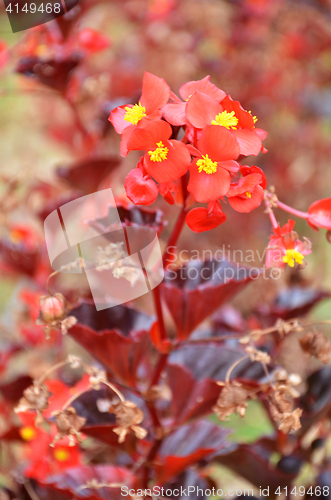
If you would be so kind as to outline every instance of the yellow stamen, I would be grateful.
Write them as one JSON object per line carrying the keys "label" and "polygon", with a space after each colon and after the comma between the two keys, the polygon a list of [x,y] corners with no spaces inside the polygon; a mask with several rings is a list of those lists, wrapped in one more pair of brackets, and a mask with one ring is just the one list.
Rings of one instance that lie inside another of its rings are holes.
{"label": "yellow stamen", "polygon": [[251,192],[247,192],[245,193],[247,197],[247,198],[251,198],[252,196]]}
{"label": "yellow stamen", "polygon": [[37,433],[35,429],[33,427],[27,426],[20,429],[19,432],[23,440],[24,439],[26,441],[30,441],[34,439],[35,439]]}
{"label": "yellow stamen", "polygon": [[258,120],[259,119],[255,116],[253,116],[251,111],[248,111],[248,113],[252,116],[254,123],[255,124]]}
{"label": "yellow stamen", "polygon": [[70,454],[66,449],[62,448],[56,448],[54,451],[54,457],[57,461],[62,462],[66,461],[70,458]]}
{"label": "yellow stamen", "polygon": [[199,172],[200,174],[203,170],[204,171],[208,174],[212,174],[216,172],[217,170],[217,162],[213,162],[208,156],[208,154],[205,155],[203,155],[203,159],[198,160],[196,164],[199,168]]}
{"label": "yellow stamen", "polygon": [[235,114],[234,110],[229,113],[230,112],[224,111],[215,116],[215,119],[211,121],[212,126],[213,125],[217,125],[226,127],[228,129],[236,129],[239,120],[238,119],[235,115]]}
{"label": "yellow stamen", "polygon": [[283,262],[288,264],[290,267],[294,267],[294,264],[297,263],[301,265],[303,262],[304,257],[301,253],[294,249],[288,249],[287,251],[286,249],[286,254],[287,255],[283,256]]}
{"label": "yellow stamen", "polygon": [[139,104],[136,104],[132,107],[127,106],[125,109],[126,112],[124,116],[124,120],[134,125],[137,125],[140,120],[144,117],[146,116],[146,110],[144,106],[143,107],[139,101]]}
{"label": "yellow stamen", "polygon": [[161,141],[156,144],[158,147],[153,151],[148,151],[148,153],[150,156],[151,161],[156,162],[162,162],[162,161],[167,159],[168,148],[164,146],[162,141]]}

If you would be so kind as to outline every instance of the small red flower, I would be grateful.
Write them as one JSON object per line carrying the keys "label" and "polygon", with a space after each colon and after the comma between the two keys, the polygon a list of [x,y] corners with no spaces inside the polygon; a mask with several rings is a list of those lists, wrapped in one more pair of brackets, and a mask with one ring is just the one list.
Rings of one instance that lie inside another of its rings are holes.
{"label": "small red flower", "polygon": [[289,220],[282,228],[279,226],[274,229],[274,235],[271,236],[266,257],[266,267],[272,267],[285,268],[287,263],[290,267],[294,267],[295,263],[302,265],[304,260],[304,256],[311,253],[311,242],[307,239],[302,243],[298,238],[298,234],[293,230],[295,223],[293,220]]}
{"label": "small red flower", "polygon": [[186,222],[189,228],[193,231],[197,233],[210,230],[215,228],[223,223],[226,219],[226,215],[222,211],[221,206],[219,201],[208,203],[207,208],[203,207],[198,207],[193,209],[187,214],[186,218]]}
{"label": "small red flower", "polygon": [[324,199],[318,200],[311,205],[308,210],[309,217],[307,222],[317,231],[318,227],[326,229],[331,231],[331,198],[326,198]]}
{"label": "small red flower", "polygon": [[261,129],[255,129],[255,123],[258,119],[250,114],[251,113],[244,110],[238,101],[233,101],[230,96],[226,96],[220,103],[214,99],[207,95],[197,91],[192,96],[189,100],[186,107],[186,115],[189,121],[195,128],[202,129],[208,125],[213,125],[227,128],[236,138],[240,147],[240,154],[247,156],[251,154],[255,156],[261,151],[262,145],[262,141],[266,136],[266,132]]}
{"label": "small red flower", "polygon": [[90,28],[85,28],[79,32],[77,37],[79,46],[83,49],[89,53],[94,53],[99,52],[110,46],[110,40],[105,36],[97,31]]}
{"label": "small red flower", "polygon": [[210,81],[210,77],[209,75],[201,80],[188,82],[180,87],[179,93],[185,102],[181,101],[174,93],[170,92],[170,97],[175,103],[166,104],[162,110],[163,115],[168,122],[176,126],[187,125],[191,126],[191,125],[186,116],[186,109],[187,103],[193,94],[197,91],[202,93],[214,99],[219,102],[226,96],[225,92],[219,89],[213,84]]}
{"label": "small red flower", "polygon": [[243,213],[247,213],[259,207],[264,197],[264,189],[266,186],[266,178],[264,172],[259,168],[255,166],[250,167],[246,166],[241,166],[240,170],[243,176],[238,182],[230,185],[230,188],[226,195],[229,199],[229,205],[237,211]]}
{"label": "small red flower", "polygon": [[133,131],[143,128],[152,121],[159,120],[162,115],[160,109],[168,102],[170,91],[169,87],[165,80],[145,71],[143,79],[142,94],[137,105],[126,105],[115,108],[110,114],[109,120],[113,125],[117,133],[121,134],[121,155],[126,156],[128,152],[127,145]]}
{"label": "small red flower", "polygon": [[159,192],[158,187],[155,181],[151,179],[150,175],[145,172],[138,166],[138,167],[130,171],[125,180],[124,186],[125,188],[127,197],[134,203],[140,205],[149,205],[153,203],[157,198]]}
{"label": "small red flower", "polygon": [[184,175],[187,171],[191,162],[190,154],[187,148],[182,142],[175,140],[169,140],[172,134],[172,129],[170,125],[164,121],[158,121],[156,122],[147,124],[144,128],[137,128],[131,136],[127,145],[129,150],[143,150],[147,151],[144,157],[144,166],[146,170],[157,182],[164,183],[175,181]]}
{"label": "small red flower", "polygon": [[167,183],[160,183],[158,187],[159,188],[159,192],[166,202],[171,205],[175,204],[175,194],[179,191],[175,182],[169,182]]}
{"label": "small red flower", "polygon": [[199,151],[192,147],[189,148],[191,154],[198,157],[192,164],[190,168],[190,178],[188,186],[188,190],[194,197],[196,201],[203,203],[214,201],[220,198],[226,194],[230,187],[230,172],[236,172],[240,169],[238,164],[235,160],[239,155],[239,146],[234,136],[225,127],[215,127],[210,125],[203,130],[201,137],[198,141],[198,147]]}

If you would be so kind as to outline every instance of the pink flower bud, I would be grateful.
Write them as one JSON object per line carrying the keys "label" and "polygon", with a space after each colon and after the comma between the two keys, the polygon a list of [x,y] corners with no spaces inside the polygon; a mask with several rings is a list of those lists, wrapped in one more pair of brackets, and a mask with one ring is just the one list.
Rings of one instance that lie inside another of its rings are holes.
{"label": "pink flower bud", "polygon": [[64,319],[67,315],[67,303],[65,298],[61,293],[57,293],[53,295],[43,296],[40,299],[40,310],[39,319],[44,321],[47,324],[60,320]]}

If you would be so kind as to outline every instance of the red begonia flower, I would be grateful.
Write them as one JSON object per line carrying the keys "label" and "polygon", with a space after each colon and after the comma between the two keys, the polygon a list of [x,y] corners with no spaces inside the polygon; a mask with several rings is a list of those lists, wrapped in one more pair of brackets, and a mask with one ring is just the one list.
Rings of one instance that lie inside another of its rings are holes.
{"label": "red begonia flower", "polygon": [[143,172],[140,168],[136,168],[131,170],[127,176],[124,185],[126,192],[127,197],[135,204],[142,205],[149,205],[153,203],[157,199],[158,193],[158,188],[156,183],[149,175],[145,176]]}
{"label": "red begonia flower", "polygon": [[175,181],[184,175],[187,171],[191,163],[190,153],[186,147],[182,142],[175,140],[169,140],[172,134],[172,129],[170,125],[164,121],[156,121],[158,122],[150,123],[141,129],[137,128],[132,134],[128,142],[128,150],[143,150],[147,151],[144,157],[144,166],[146,170],[157,182],[164,183]]}
{"label": "red begonia flower", "polygon": [[210,230],[215,228],[225,222],[227,216],[222,212],[220,202],[218,201],[216,202],[212,202],[208,204],[207,208],[203,207],[198,207],[193,209],[187,214],[186,218],[186,222],[189,228],[193,231],[197,233]]}
{"label": "red begonia flower", "polygon": [[210,77],[209,75],[201,80],[188,82],[180,86],[179,93],[185,102],[181,101],[176,95],[171,92],[169,97],[176,103],[172,104],[166,104],[162,111],[163,115],[168,122],[176,126],[187,125],[191,125],[188,120],[185,112],[187,103],[192,95],[197,91],[210,97],[219,102],[226,96],[225,92],[219,89],[213,84],[210,81]]}
{"label": "red begonia flower", "polygon": [[137,129],[143,128],[152,121],[158,120],[162,117],[160,109],[166,104],[169,99],[170,90],[168,85],[165,80],[145,71],[143,79],[142,94],[137,105],[126,105],[118,107],[111,111],[109,120],[113,125],[117,133],[121,134],[121,155],[126,156],[128,152],[127,145],[129,139],[132,133]]}
{"label": "red begonia flower", "polygon": [[198,147],[199,151],[191,147],[190,153],[199,157],[192,164],[190,168],[190,178],[188,186],[188,190],[194,197],[196,201],[203,203],[214,201],[220,198],[226,194],[230,187],[230,172],[234,172],[238,171],[239,167],[238,163],[234,161],[239,155],[239,145],[235,138],[226,128],[222,127],[207,126],[202,132],[201,138],[198,141]]}
{"label": "red begonia flower", "polygon": [[308,222],[314,229],[318,229],[318,227],[325,228],[323,229],[331,230],[331,198],[326,198],[324,199],[318,200],[311,205],[308,210],[309,217]]}
{"label": "red begonia flower", "polygon": [[298,238],[297,232],[293,231],[295,223],[293,220],[289,220],[282,228],[279,226],[274,229],[274,234],[271,236],[266,257],[266,267],[270,267],[285,268],[287,263],[290,267],[294,267],[295,263],[302,265],[303,263],[304,256],[311,253],[311,242],[307,239],[302,243]]}
{"label": "red begonia flower", "polygon": [[240,170],[243,176],[238,182],[230,185],[230,188],[226,195],[229,199],[229,205],[237,211],[243,213],[247,213],[258,207],[261,203],[264,197],[264,189],[266,186],[266,178],[264,172],[259,168],[255,166],[250,167],[241,165]]}
{"label": "red begonia flower", "polygon": [[79,46],[85,50],[90,53],[95,53],[101,51],[110,46],[110,40],[105,36],[97,31],[90,28],[85,28],[79,32],[77,37]]}
{"label": "red begonia flower", "polygon": [[166,202],[171,205],[175,204],[175,196],[174,196],[177,192],[178,190],[177,186],[175,182],[171,182],[167,183],[160,183],[158,187],[159,188],[159,192]]}
{"label": "red begonia flower", "polygon": [[262,138],[266,138],[266,132],[260,129],[255,129],[255,123],[257,119],[248,112],[244,110],[238,101],[233,101],[230,96],[226,96],[220,103],[214,99],[207,95],[197,91],[192,96],[189,100],[186,107],[186,116],[190,123],[196,128],[201,129],[210,124],[227,128],[237,138],[240,148],[240,154],[247,156],[252,154],[256,156],[261,150],[262,146]]}

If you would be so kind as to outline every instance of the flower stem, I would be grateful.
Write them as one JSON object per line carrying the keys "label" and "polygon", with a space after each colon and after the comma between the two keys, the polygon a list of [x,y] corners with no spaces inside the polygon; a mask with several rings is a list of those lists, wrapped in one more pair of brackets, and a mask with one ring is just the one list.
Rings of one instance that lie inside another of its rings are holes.
{"label": "flower stem", "polygon": [[272,209],[270,204],[269,202],[265,197],[264,201],[265,205],[267,210],[266,210],[268,214],[273,228],[276,229],[278,226],[278,224]]}
{"label": "flower stem", "polygon": [[225,381],[226,384],[228,384],[230,380],[230,376],[234,368],[240,363],[245,360],[249,358],[249,356],[245,356],[241,358],[240,358],[231,365],[228,370],[226,374]]}
{"label": "flower stem", "polygon": [[309,213],[307,212],[300,211],[285,204],[284,203],[277,200],[277,206],[283,210],[296,216],[301,218],[308,219],[309,217]]}
{"label": "flower stem", "polygon": [[167,335],[163,316],[162,306],[160,294],[160,286],[157,286],[152,290],[154,301],[155,308],[158,321],[159,330],[160,334],[161,340],[165,340],[167,339]]}

